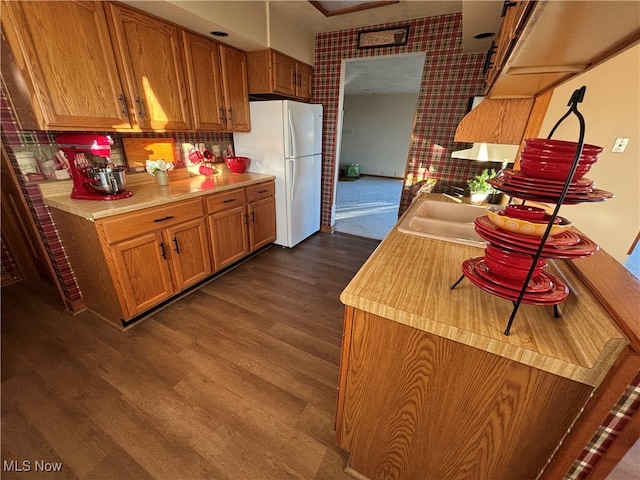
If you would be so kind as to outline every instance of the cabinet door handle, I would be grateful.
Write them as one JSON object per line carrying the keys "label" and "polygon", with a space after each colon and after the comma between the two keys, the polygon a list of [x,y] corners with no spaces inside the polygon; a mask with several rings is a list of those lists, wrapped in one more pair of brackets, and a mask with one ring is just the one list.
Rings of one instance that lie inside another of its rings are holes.
{"label": "cabinet door handle", "polygon": [[223,200],[223,203],[235,202],[238,199],[233,198],[231,199],[227,199]]}
{"label": "cabinet door handle", "polygon": [[293,80],[293,84],[294,86],[297,85],[297,80],[296,76],[297,77],[295,72],[293,72],[292,75]]}
{"label": "cabinet door handle", "polygon": [[166,260],[166,254],[164,246],[164,242],[160,242],[160,246],[159,244],[161,250],[161,254],[162,258]]}
{"label": "cabinet door handle", "polygon": [[298,73],[297,75],[298,81],[297,85],[300,86],[301,86],[301,73]]}
{"label": "cabinet door handle", "polygon": [[145,118],[145,112],[143,103],[139,95],[136,98],[136,102],[138,106],[138,114],[139,114],[141,118]]}
{"label": "cabinet door handle", "polygon": [[173,216],[166,216],[166,217],[155,219],[154,218],[154,222],[160,222],[172,219],[175,217]]}
{"label": "cabinet door handle", "polygon": [[502,10],[501,17],[503,17],[505,16],[508,9],[509,8],[517,5],[517,3],[518,2],[514,1],[505,0],[503,4],[503,8]]}
{"label": "cabinet door handle", "polygon": [[494,66],[494,62],[492,62],[492,59],[497,50],[497,46],[493,40],[486,56],[485,61],[483,68],[483,74],[486,74],[489,69],[490,68]]}
{"label": "cabinet door handle", "polygon": [[121,93],[119,96],[119,100],[121,105],[121,111],[123,115],[127,115],[127,108],[126,101],[124,96],[125,95]]}
{"label": "cabinet door handle", "polygon": [[226,121],[225,110],[222,106],[219,110],[220,112],[220,119],[223,123],[224,122]]}
{"label": "cabinet door handle", "polygon": [[251,213],[251,222],[254,223],[255,223],[255,213],[253,210]]}
{"label": "cabinet door handle", "polygon": [[174,235],[173,240],[175,246],[175,250],[177,254],[180,254],[179,247],[177,239]]}
{"label": "cabinet door handle", "polygon": [[231,107],[228,109],[229,113],[229,119],[228,117],[229,122],[232,122],[232,117],[233,119],[232,113],[232,109]]}
{"label": "cabinet door handle", "polygon": [[244,216],[245,222],[244,220],[245,225],[248,225],[248,214],[245,213]]}

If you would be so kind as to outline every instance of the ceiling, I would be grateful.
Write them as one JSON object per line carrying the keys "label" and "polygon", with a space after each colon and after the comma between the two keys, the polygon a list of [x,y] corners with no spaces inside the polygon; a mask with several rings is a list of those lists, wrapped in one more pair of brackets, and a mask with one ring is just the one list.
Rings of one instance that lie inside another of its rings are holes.
{"label": "ceiling", "polygon": [[[443,0],[437,1],[403,0],[393,3],[383,1],[384,5],[337,15],[326,16],[307,0],[277,0],[266,2],[257,1],[247,2],[236,0],[217,1],[155,0],[123,0],[128,4],[198,32],[208,32],[214,30],[224,30],[225,26],[214,23],[211,19],[216,9],[228,9],[234,3],[243,4],[244,9],[250,4],[252,9],[266,9],[279,17],[291,22],[297,30],[312,36],[319,33],[343,30],[462,12],[463,18],[463,53],[486,52],[493,38],[475,39],[474,35],[484,32],[498,32],[501,22],[502,0]],[[401,56],[378,57],[375,62],[369,61],[349,62],[347,94],[370,94],[415,93],[420,84],[415,78],[421,79],[424,56],[405,55]],[[264,48],[269,45],[259,45],[246,39],[241,31],[230,31],[224,42],[245,50]],[[334,9],[354,7],[367,2],[332,1],[320,3],[325,5],[335,3]],[[394,73],[403,71],[403,76]]]}

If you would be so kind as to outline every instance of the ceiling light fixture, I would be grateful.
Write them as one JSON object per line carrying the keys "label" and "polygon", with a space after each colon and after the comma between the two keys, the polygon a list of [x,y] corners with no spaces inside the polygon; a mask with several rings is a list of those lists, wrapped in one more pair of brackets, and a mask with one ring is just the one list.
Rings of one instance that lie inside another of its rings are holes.
{"label": "ceiling light fixture", "polygon": [[230,35],[226,32],[220,31],[212,31],[209,33],[213,36],[222,37],[226,37]]}

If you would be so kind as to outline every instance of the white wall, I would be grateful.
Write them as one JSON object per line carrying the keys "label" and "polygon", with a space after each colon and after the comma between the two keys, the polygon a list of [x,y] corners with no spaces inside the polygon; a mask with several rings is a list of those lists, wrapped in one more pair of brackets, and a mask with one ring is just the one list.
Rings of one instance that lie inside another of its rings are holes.
{"label": "white wall", "polygon": [[407,161],[418,95],[414,94],[405,94],[401,95],[344,96],[344,121],[342,129],[342,140],[340,156],[340,167],[342,168],[349,163],[359,163],[361,174],[385,176],[403,178]]}
{"label": "white wall", "polygon": [[[640,46],[635,46],[603,64],[556,88],[540,132],[541,137],[547,136],[553,126],[568,109],[567,104],[573,91],[585,85],[586,89],[585,100],[577,107],[585,119],[586,129],[585,142],[606,148],[598,161],[586,176],[596,182],[596,187],[616,193],[616,198],[597,203],[584,203],[573,206],[563,205],[559,214],[569,219],[582,231],[621,263],[625,264],[628,251],[640,229]],[[576,118],[572,116],[564,120],[552,138],[578,141],[579,126]],[[611,153],[611,149],[617,137],[630,138],[629,143],[624,153]]]}

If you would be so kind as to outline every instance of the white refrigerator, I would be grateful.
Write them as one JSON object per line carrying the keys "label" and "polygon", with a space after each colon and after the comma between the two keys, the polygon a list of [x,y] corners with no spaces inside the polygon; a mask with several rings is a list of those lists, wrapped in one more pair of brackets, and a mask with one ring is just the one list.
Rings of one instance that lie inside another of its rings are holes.
{"label": "white refrigerator", "polygon": [[235,155],[249,157],[248,172],[271,174],[275,176],[276,230],[276,244],[288,247],[293,247],[320,229],[321,201],[322,147],[322,130],[323,110],[322,105],[297,102],[289,100],[250,101],[251,133],[234,133]]}

